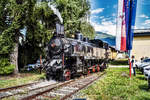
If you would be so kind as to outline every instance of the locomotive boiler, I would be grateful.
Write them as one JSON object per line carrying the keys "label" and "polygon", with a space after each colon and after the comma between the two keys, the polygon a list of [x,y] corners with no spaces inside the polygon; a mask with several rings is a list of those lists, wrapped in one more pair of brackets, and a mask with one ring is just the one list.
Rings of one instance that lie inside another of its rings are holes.
{"label": "locomotive boiler", "polygon": [[107,51],[108,49],[108,44],[101,42],[103,41],[97,40],[90,40],[82,35],[82,34],[78,32],[78,33],[75,34],[75,38],[74,39],[70,38],[66,38],[64,35],[56,34],[52,37],[48,44],[48,49],[47,53],[46,62],[44,63],[44,67],[46,71],[46,77],[49,81],[49,79],[54,79],[62,81],[69,80],[73,77],[79,74],[88,74],[92,72],[97,72],[105,69],[108,57]]}

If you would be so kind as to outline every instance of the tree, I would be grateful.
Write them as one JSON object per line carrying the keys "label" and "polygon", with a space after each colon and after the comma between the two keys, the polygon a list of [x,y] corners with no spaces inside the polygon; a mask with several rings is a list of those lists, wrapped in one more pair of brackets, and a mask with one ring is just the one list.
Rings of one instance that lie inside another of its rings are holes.
{"label": "tree", "polygon": [[[40,0],[42,1],[34,0],[1,0],[0,3],[0,54],[7,58],[10,58],[11,63],[15,65],[16,66],[15,73],[18,73],[18,54],[19,56],[19,66],[23,66],[29,63],[33,63],[38,59],[41,52],[44,56],[44,49],[52,35],[52,32],[56,31],[55,30],[55,23],[59,21],[57,17],[53,12],[48,6],[48,3],[51,1],[45,0]],[[56,5],[57,9],[60,11],[64,21],[65,31],[67,35],[67,36],[71,36],[73,34],[77,31],[80,31],[85,35],[91,38],[94,36],[94,30],[92,26],[86,20],[89,13],[90,5],[88,0],[56,0],[52,2],[52,3]],[[23,29],[25,30],[22,34],[21,30]],[[39,44],[42,44],[42,47],[39,46]]]}
{"label": "tree", "polygon": [[[83,27],[87,27],[82,24],[86,24],[86,25],[90,26],[92,31],[91,32],[94,32],[94,30],[90,24],[88,22],[87,24],[87,19],[89,12],[90,8],[90,4],[88,0],[57,0],[53,3],[57,5],[57,7],[61,13],[64,20],[64,24],[66,31],[65,31],[68,36],[72,35],[73,34],[77,31],[82,31],[84,35],[85,34],[86,36],[86,31],[80,28]],[[93,34],[95,33],[91,33]]]}
{"label": "tree", "polygon": [[[26,9],[27,3],[23,3],[22,1],[18,0],[1,0],[1,11],[3,12],[0,17],[1,21],[0,24],[2,25],[0,29],[1,29],[1,37],[3,42],[1,42],[2,47],[3,51],[2,51],[3,55],[8,55],[6,56],[9,57],[10,57],[11,64],[15,65],[16,67],[14,72],[17,73],[18,73],[18,47],[20,35],[21,36],[23,35],[20,32],[20,28],[21,30],[24,26],[24,20],[26,13]],[[7,52],[7,54],[5,53],[6,52]],[[5,50],[5,52],[4,51]]]}
{"label": "tree", "polygon": [[[21,62],[25,63],[20,65],[23,66],[29,63],[34,63],[39,57],[40,53],[44,53],[44,51],[43,50],[52,35],[51,33],[55,31],[56,24],[59,20],[55,14],[53,12],[48,5],[49,2],[48,2],[44,0],[43,1],[37,2],[33,4],[29,8],[28,15],[26,19],[26,30],[27,28],[26,37],[26,41],[24,45],[20,51],[24,50],[24,55],[23,53],[19,54],[23,56],[20,58],[25,60],[23,61],[21,61]],[[82,31],[86,35],[91,32],[93,32],[94,31],[90,31],[87,33],[84,32],[88,32],[83,28],[82,30],[80,27],[84,26],[85,22],[87,26],[86,27],[91,25],[88,22],[87,24],[86,21],[85,17],[86,17],[89,10],[89,6],[88,2],[83,2],[86,3],[84,7],[82,0],[81,1],[69,0],[57,0],[52,3],[53,4],[55,4],[59,11],[60,11],[63,18],[64,19],[65,31],[67,35],[68,36],[69,36],[79,30]],[[42,48],[39,47],[39,44],[42,43]],[[74,4],[78,4],[76,5],[74,7]],[[70,17],[70,13],[71,15],[72,17]],[[74,15],[76,17],[73,17]],[[80,21],[82,20],[83,22]],[[89,37],[91,36],[90,34]],[[79,7],[80,5],[80,9]],[[84,23],[82,24],[80,23]],[[91,27],[90,29],[92,29]],[[31,57],[32,55],[32,59]],[[83,20],[84,19],[84,22]],[[43,55],[44,57],[44,54]]]}
{"label": "tree", "polygon": [[95,30],[94,29],[89,22],[82,22],[80,26],[81,27],[81,31],[85,37],[86,36],[89,37],[91,39],[93,39],[95,36]]}

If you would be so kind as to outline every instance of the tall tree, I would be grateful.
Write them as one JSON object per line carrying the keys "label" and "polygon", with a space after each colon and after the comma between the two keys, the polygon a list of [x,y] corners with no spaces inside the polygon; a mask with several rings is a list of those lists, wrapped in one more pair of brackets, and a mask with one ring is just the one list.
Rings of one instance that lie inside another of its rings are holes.
{"label": "tall tree", "polygon": [[88,0],[57,0],[53,3],[56,3],[57,7],[60,11],[64,20],[65,30],[66,28],[66,33],[70,35],[70,34],[74,34],[77,31],[81,31],[81,23],[85,23],[86,21],[87,16],[89,12],[90,6],[90,4]]}
{"label": "tall tree", "polygon": [[[14,71],[16,73],[18,73],[18,51],[19,37],[23,35],[20,32],[20,31],[24,26],[25,23],[24,22],[25,17],[26,13],[26,8],[28,4],[27,2],[23,2],[22,0],[6,0],[8,2],[4,2],[6,1],[4,0],[1,0],[2,10],[2,11],[4,14],[0,16],[0,17],[2,20],[0,23],[2,24],[1,31],[2,31],[1,35],[2,33],[1,37],[4,38],[4,39],[9,37],[9,38],[11,42],[8,43],[10,44],[8,44],[3,45],[3,49],[7,47],[11,47],[10,48],[4,50],[9,51],[8,54],[10,58],[11,64],[15,65],[16,67]],[[7,41],[5,42],[7,43]],[[12,45],[13,43],[13,47]],[[11,50],[8,50],[9,49]]]}
{"label": "tall tree", "polygon": [[11,63],[15,65],[16,67],[14,71],[14,73],[18,73],[18,52],[19,40],[20,36],[22,36],[21,32],[19,31],[25,27],[25,23],[26,13],[27,15],[26,11],[28,6],[28,2],[27,1],[25,2],[21,0],[10,0],[11,15],[13,18],[12,22],[11,27],[13,27],[12,31],[13,30],[14,49],[13,52],[12,52],[10,57],[11,59]]}

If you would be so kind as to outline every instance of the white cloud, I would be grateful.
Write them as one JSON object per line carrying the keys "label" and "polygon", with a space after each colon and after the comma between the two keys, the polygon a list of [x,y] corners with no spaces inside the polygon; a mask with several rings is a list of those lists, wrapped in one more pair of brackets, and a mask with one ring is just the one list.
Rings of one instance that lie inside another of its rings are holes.
{"label": "white cloud", "polygon": [[102,19],[105,17],[103,16],[98,17],[101,19]]}
{"label": "white cloud", "polygon": [[149,18],[147,15],[143,14],[138,17],[142,18]]}
{"label": "white cloud", "polygon": [[143,29],[150,28],[150,19],[145,20],[142,24],[141,22],[140,26],[139,24],[137,25],[138,29]]}
{"label": "white cloud", "polygon": [[145,22],[141,24],[145,26],[150,26],[150,19],[148,19],[144,21]]}
{"label": "white cloud", "polygon": [[92,19],[99,18],[99,16],[91,16],[90,18]]}
{"label": "white cloud", "polygon": [[138,27],[136,26],[134,26],[134,29],[138,29]]}
{"label": "white cloud", "polygon": [[147,25],[145,24],[150,24],[150,19],[147,20],[146,19],[144,24]]}
{"label": "white cloud", "polygon": [[91,13],[92,14],[97,14],[103,12],[104,8],[97,8],[99,9],[92,10]]}
{"label": "white cloud", "polygon": [[106,21],[106,18],[104,18],[103,17],[102,22]]}
{"label": "white cloud", "polygon": [[112,23],[114,22],[108,21],[104,21],[100,24],[98,24],[94,22],[91,22],[92,26],[94,27],[95,31],[99,31],[102,32],[115,36],[116,34],[116,24]]}
{"label": "white cloud", "polygon": [[90,18],[90,20],[103,19],[104,19],[104,16],[100,16],[92,15]]}

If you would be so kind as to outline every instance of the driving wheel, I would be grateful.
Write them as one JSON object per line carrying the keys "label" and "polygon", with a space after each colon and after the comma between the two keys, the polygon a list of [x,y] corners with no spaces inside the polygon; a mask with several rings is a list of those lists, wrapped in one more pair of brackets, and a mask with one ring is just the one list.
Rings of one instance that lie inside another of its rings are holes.
{"label": "driving wheel", "polygon": [[66,69],[65,71],[64,69],[64,80],[67,81],[71,79],[71,74],[70,70]]}

